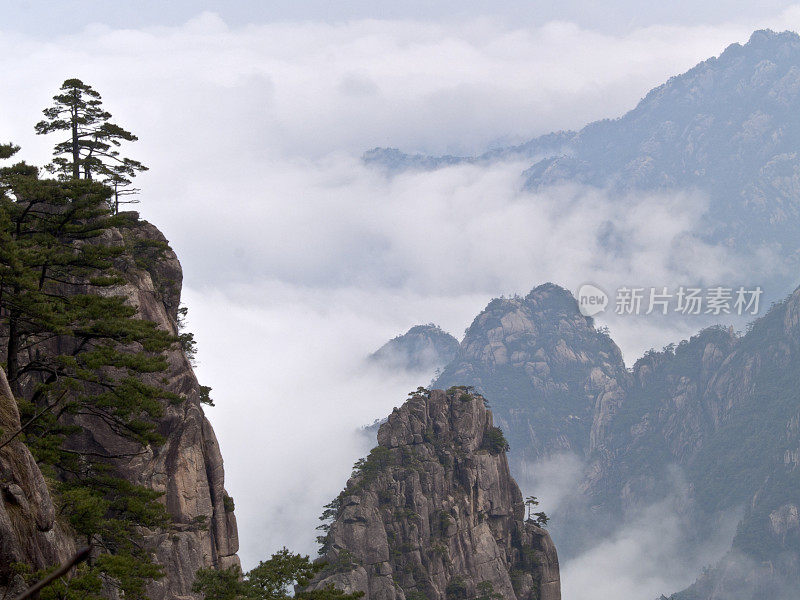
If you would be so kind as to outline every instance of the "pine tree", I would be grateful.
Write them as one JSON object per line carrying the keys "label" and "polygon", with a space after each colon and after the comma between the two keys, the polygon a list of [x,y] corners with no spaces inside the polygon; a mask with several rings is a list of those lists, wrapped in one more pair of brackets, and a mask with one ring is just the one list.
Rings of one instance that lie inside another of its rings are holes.
{"label": "pine tree", "polygon": [[315,574],[323,568],[324,564],[311,562],[309,557],[292,553],[285,547],[244,575],[237,565],[224,570],[202,569],[198,571],[193,591],[204,594],[205,600],[287,600],[294,598],[301,600],[356,600],[364,595],[362,591],[349,594],[330,586],[318,590],[302,591],[292,595],[293,586],[306,587]]}
{"label": "pine tree", "polygon": [[113,191],[112,209],[117,213],[120,203],[136,202],[119,198],[137,193],[137,189],[130,187],[136,174],[148,168],[136,160],[120,156],[118,149],[123,142],[134,142],[138,139],[135,135],[110,121],[112,115],[103,108],[101,95],[89,85],[75,78],[65,80],[61,87],[61,93],[53,97],[54,105],[44,110],[45,119],[35,125],[36,134],[49,134],[55,132],[68,132],[68,137],[54,145],[54,159],[47,169],[65,179],[96,179],[106,183]]}

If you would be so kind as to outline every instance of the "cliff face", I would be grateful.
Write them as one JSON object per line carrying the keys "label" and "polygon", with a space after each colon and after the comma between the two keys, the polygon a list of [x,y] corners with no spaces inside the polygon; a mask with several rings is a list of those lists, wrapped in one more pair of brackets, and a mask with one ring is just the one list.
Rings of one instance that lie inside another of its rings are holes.
{"label": "cliff face", "polygon": [[[147,543],[166,575],[148,588],[148,596],[154,600],[193,597],[191,586],[198,568],[210,566],[226,567],[238,563],[238,542],[236,522],[231,501],[225,492],[223,462],[214,431],[204,415],[201,405],[202,392],[185,352],[177,347],[168,353],[169,371],[152,376],[169,391],[180,396],[183,402],[166,404],[157,429],[166,441],[161,446],[149,446],[144,450],[116,434],[102,420],[85,415],[75,416],[72,424],[80,426],[80,432],[67,438],[66,448],[106,458],[113,471],[129,481],[163,493],[163,500],[175,524],[170,531],[150,531],[146,536]],[[12,561],[27,562],[39,568],[64,561],[74,548],[73,542],[55,521],[53,504],[41,473],[24,444],[14,442],[0,450],[0,466],[2,470],[3,504],[0,509],[0,563],[5,569]],[[107,230],[101,243],[126,248],[116,264],[126,283],[105,293],[125,296],[142,318],[155,322],[163,329],[176,335],[183,273],[177,258],[158,229],[130,212],[126,227]],[[12,431],[20,426],[16,405],[3,397],[3,431]]]}
{"label": "cliff face", "polygon": [[546,531],[524,520],[525,509],[521,492],[510,475],[503,444],[492,425],[492,415],[481,397],[455,389],[414,396],[393,412],[377,433],[379,444],[359,466],[337,501],[336,514],[327,536],[325,558],[330,565],[310,587],[317,588],[332,584],[347,591],[363,590],[369,600],[477,598],[491,583],[491,588],[505,599],[560,600],[559,568],[555,547]]}
{"label": "cliff face", "polygon": [[[213,429],[204,415],[200,401],[201,390],[188,358],[181,349],[169,352],[168,390],[184,398],[180,404],[167,406],[158,428],[166,442],[131,460],[118,460],[115,465],[130,480],[164,493],[164,500],[177,530],[169,533],[155,532],[149,536],[158,560],[165,568],[166,576],[152,585],[149,593],[153,600],[190,595],[196,569],[212,565],[224,568],[238,563],[238,533],[231,501],[226,499],[222,456]],[[160,231],[150,223],[132,220],[130,227],[119,230],[108,243],[125,245],[131,250],[124,256],[122,268],[128,283],[121,290],[139,310],[142,317],[157,323],[164,329],[176,333],[182,281],[181,265],[173,251],[152,249],[152,242],[167,242]],[[121,454],[123,449],[119,436],[110,435],[99,423],[85,423],[83,437],[72,442],[84,449],[93,449],[107,455]]]}
{"label": "cliff face", "polygon": [[[620,350],[607,336],[595,330],[590,319],[581,315],[575,300],[567,290],[550,283],[536,288],[524,298],[494,299],[467,330],[456,357],[433,383],[434,388],[460,384],[474,385],[490,400],[495,417],[506,433],[514,451],[512,457],[515,468],[545,455],[566,451],[583,453],[589,445],[595,407],[613,404],[621,395],[620,383],[627,377]],[[604,426],[601,419],[595,426],[597,436]]]}
{"label": "cliff face", "polygon": [[723,410],[719,398],[715,399],[707,392],[740,340],[731,331],[721,328],[709,328],[669,351],[649,353],[634,365],[633,374],[621,385],[625,392],[614,406],[598,406],[593,418],[593,434],[587,454],[589,466],[583,488],[593,503],[602,503],[609,510],[619,513],[656,501],[668,493],[673,481],[665,472],[671,464],[688,466],[719,426]]}
{"label": "cliff face", "polygon": [[0,451],[0,593],[16,595],[27,587],[21,576],[13,570],[14,563],[25,563],[38,570],[50,565],[64,562],[74,553],[75,547],[70,535],[62,529],[56,519],[56,510],[44,478],[27,447],[16,438],[11,441],[11,436],[21,427],[18,409],[6,379],[5,372],[0,368],[0,436],[4,444]]}
{"label": "cliff face", "polygon": [[799,288],[785,301],[777,305],[764,317],[759,319],[722,362],[709,381],[701,402],[706,411],[711,430],[685,464],[697,503],[706,511],[743,507],[744,512],[728,555],[686,592],[674,597],[681,600],[714,600],[770,598],[789,600],[796,598],[800,583],[800,429],[800,295]]}

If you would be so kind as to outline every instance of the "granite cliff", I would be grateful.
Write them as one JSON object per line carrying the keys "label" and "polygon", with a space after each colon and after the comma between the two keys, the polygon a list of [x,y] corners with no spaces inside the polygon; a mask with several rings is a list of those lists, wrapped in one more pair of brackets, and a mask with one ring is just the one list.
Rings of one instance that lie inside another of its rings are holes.
{"label": "granite cliff", "polygon": [[352,479],[332,505],[333,517],[322,548],[328,565],[311,587],[315,589],[331,584],[346,591],[363,591],[369,600],[443,599],[489,597],[490,592],[507,599],[560,600],[558,557],[548,532],[526,519],[522,494],[510,475],[505,452],[506,444],[481,396],[460,388],[418,393],[393,412],[379,430],[378,445],[367,458],[357,463]]}
{"label": "granite cliff", "polygon": [[76,551],[73,539],[56,518],[56,509],[45,479],[29,450],[19,439],[10,436],[21,428],[19,412],[4,371],[0,368],[0,430],[3,439],[0,449],[0,591],[16,595],[27,587],[23,578],[14,568],[14,564],[28,564],[37,569],[65,562]]}
{"label": "granite cliff", "polygon": [[[175,346],[168,354],[168,371],[154,375],[165,388],[179,398],[180,402],[165,402],[157,428],[164,440],[163,444],[147,446],[142,453],[100,419],[84,414],[76,414],[70,423],[78,430],[67,438],[65,447],[76,453],[105,457],[111,471],[132,483],[144,486],[163,494],[161,499],[173,521],[168,530],[145,531],[145,543],[166,575],[150,585],[147,594],[154,600],[193,597],[191,586],[197,568],[209,566],[226,567],[237,563],[238,537],[233,505],[224,488],[223,460],[213,429],[204,415],[200,400],[208,393],[198,383],[188,357],[181,347]],[[0,575],[0,587],[19,586],[8,569],[11,562],[21,562],[39,568],[62,562],[75,546],[69,528],[58,522],[46,481],[24,444],[16,440],[1,449],[3,503],[0,507],[1,560],[4,570]],[[151,224],[139,220],[137,213],[127,213],[124,225],[106,230],[98,243],[123,249],[116,263],[124,282],[103,292],[123,296],[141,318],[154,322],[163,330],[177,335],[182,273],[180,263],[161,232]],[[3,403],[3,432],[19,429],[19,417],[5,385],[0,391]],[[35,381],[21,381],[21,389],[35,385]]]}
{"label": "granite cliff", "polygon": [[545,284],[534,289],[527,296],[492,300],[469,327],[454,359],[433,383],[433,387],[447,387],[460,383],[474,385],[491,401],[495,418],[507,434],[512,450],[513,467],[523,469],[526,463],[546,455],[567,451],[583,454],[589,448],[593,427],[596,435],[603,421],[593,422],[596,407],[612,404],[621,394],[620,386],[627,377],[620,350],[608,336],[594,328],[592,320],[579,313],[577,303],[569,291],[552,284]]}
{"label": "granite cliff", "polygon": [[[132,461],[125,460],[116,465],[130,480],[164,493],[164,500],[177,530],[168,533],[154,531],[150,537],[160,564],[164,565],[167,576],[155,583],[150,595],[154,600],[190,594],[191,583],[198,568],[211,565],[223,568],[238,563],[238,533],[232,502],[225,491],[223,461],[219,445],[213,430],[203,412],[201,402],[202,392],[188,357],[177,347],[169,353],[168,389],[182,397],[183,403],[166,406],[159,428],[166,442]],[[137,219],[134,213],[129,227],[121,229],[108,243],[124,244],[134,250],[125,256],[127,284],[119,291],[127,296],[143,317],[177,334],[182,278],[182,269],[175,253],[170,249],[157,252],[149,249],[153,241],[168,242],[155,226]],[[83,448],[94,447],[113,455],[118,438],[96,435],[100,428],[84,427],[85,437],[78,442]]]}

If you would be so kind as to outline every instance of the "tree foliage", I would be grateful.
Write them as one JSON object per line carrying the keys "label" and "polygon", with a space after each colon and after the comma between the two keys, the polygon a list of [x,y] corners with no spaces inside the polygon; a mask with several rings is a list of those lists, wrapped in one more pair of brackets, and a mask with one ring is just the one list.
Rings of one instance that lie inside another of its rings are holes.
{"label": "tree foliage", "polygon": [[477,586],[477,594],[475,600],[495,600],[497,599],[502,600],[503,596],[500,594],[495,592],[494,587],[491,581],[487,580],[480,582]]}
{"label": "tree foliage", "polygon": [[138,192],[131,184],[137,173],[148,169],[140,162],[120,155],[118,148],[125,142],[137,141],[137,137],[130,132],[110,121],[112,115],[103,107],[101,95],[89,85],[76,78],[65,80],[58,94],[53,97],[54,104],[43,111],[45,118],[34,126],[38,134],[63,133],[67,136],[54,146],[54,158],[48,169],[63,179],[96,179],[105,183],[112,190],[111,205],[116,213],[120,204],[136,201],[120,199]]}
{"label": "tree foliage", "polygon": [[243,576],[239,567],[234,566],[224,570],[202,569],[198,571],[193,591],[199,593],[203,593],[206,600],[280,600],[294,598],[301,600],[354,600],[363,596],[363,592],[348,594],[329,586],[319,590],[301,591],[292,596],[293,589],[306,587],[316,573],[324,567],[324,563],[312,563],[308,556],[291,553],[286,547],[261,563]]}
{"label": "tree foliage", "polygon": [[482,446],[492,454],[500,454],[509,451],[510,447],[501,429],[497,427],[490,427],[486,432],[484,437]]}
{"label": "tree foliage", "polygon": [[549,517],[543,512],[533,512],[534,508],[540,504],[537,497],[533,496],[526,497],[525,503],[527,510],[527,514],[526,521],[540,527],[545,527],[549,521]]}

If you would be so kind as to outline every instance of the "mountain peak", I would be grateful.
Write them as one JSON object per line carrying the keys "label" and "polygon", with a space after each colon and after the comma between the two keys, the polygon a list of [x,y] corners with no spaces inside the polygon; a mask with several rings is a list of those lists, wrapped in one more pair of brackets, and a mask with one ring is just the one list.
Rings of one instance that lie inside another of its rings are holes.
{"label": "mountain peak", "polygon": [[414,326],[405,333],[387,342],[369,357],[371,362],[388,368],[414,371],[425,370],[431,371],[444,366],[452,360],[458,349],[459,344],[457,339],[433,323]]}
{"label": "mountain peak", "polygon": [[534,288],[525,298],[526,303],[543,308],[546,307],[563,310],[569,312],[579,313],[579,308],[576,300],[573,294],[565,288],[553,283],[549,282]]}
{"label": "mountain peak", "polygon": [[331,584],[347,592],[364,591],[367,598],[389,600],[474,598],[482,594],[513,600],[561,600],[557,552],[547,532],[526,517],[522,493],[510,474],[506,454],[507,445],[500,430],[493,426],[492,415],[481,397],[460,386],[445,391],[437,390],[416,394],[391,414],[378,432],[379,445],[359,464],[345,489],[332,505],[336,514],[323,543],[327,565],[310,587],[317,590]]}
{"label": "mountain peak", "polygon": [[746,45],[746,46],[759,47],[771,46],[789,44],[796,46],[800,46],[800,36],[795,32],[787,30],[779,32],[769,29],[761,29],[753,32]]}
{"label": "mountain peak", "polygon": [[[546,283],[533,289],[527,296],[492,300],[468,328],[455,359],[444,369],[433,385],[439,387],[461,384],[473,385],[490,400],[498,423],[506,430],[514,452],[515,465],[524,468],[525,461],[561,451],[582,452],[589,437],[593,410],[600,396],[611,402],[617,393],[614,382],[626,376],[620,350],[608,336],[596,330],[591,319],[580,314],[576,300],[568,290],[552,283]],[[539,416],[543,414],[549,414],[547,426]]]}

